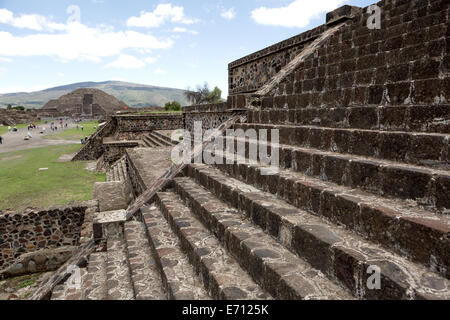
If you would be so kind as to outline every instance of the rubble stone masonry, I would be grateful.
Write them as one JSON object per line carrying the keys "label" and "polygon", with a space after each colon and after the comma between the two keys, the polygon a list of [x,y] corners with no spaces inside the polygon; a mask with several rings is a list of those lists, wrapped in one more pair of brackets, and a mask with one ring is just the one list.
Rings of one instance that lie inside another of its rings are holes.
{"label": "rubble stone masonry", "polygon": [[51,208],[43,210],[29,210],[22,213],[16,213],[12,212],[0,213],[0,269],[4,269],[10,265],[14,260],[23,254],[42,249],[54,248],[64,246],[69,246],[78,245],[82,226],[87,206],[80,205],[76,206],[69,206],[58,208]]}

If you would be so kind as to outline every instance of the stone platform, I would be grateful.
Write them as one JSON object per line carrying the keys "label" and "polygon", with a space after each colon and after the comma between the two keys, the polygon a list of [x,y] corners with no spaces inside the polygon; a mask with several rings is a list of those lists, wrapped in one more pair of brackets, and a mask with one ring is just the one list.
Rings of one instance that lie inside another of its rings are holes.
{"label": "stone platform", "polygon": [[129,165],[129,169],[128,173],[130,177],[130,180],[134,188],[136,195],[138,195],[144,191],[153,184],[155,180],[162,176],[170,167],[173,164],[171,160],[171,154],[172,148],[170,147],[158,148],[160,149],[150,148],[135,148],[126,150],[126,155]]}

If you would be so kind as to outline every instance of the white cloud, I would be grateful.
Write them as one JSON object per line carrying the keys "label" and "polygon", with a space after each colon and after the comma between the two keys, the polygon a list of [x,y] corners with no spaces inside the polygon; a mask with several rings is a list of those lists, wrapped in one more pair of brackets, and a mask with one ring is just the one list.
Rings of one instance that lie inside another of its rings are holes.
{"label": "white cloud", "polygon": [[1,76],[7,72],[7,69],[5,68],[0,68],[0,76]]}
{"label": "white cloud", "polygon": [[68,29],[66,25],[50,21],[45,17],[40,15],[34,14],[23,14],[17,17],[14,16],[13,12],[6,9],[0,9],[0,23],[10,25],[17,28],[22,28],[34,30],[38,31],[47,30],[54,31],[59,30],[63,30]]}
{"label": "white cloud", "polygon": [[3,24],[10,23],[14,20],[12,12],[6,9],[0,9],[0,23],[5,23]]}
{"label": "white cloud", "polygon": [[235,18],[236,14],[235,9],[233,8],[231,8],[227,10],[222,10],[221,14],[221,18],[222,17],[226,19],[231,20]]}
{"label": "white cloud", "polygon": [[313,18],[318,17],[321,13],[330,11],[335,9],[346,0],[327,0],[315,1],[295,0],[285,7],[273,8],[260,7],[252,11],[252,17],[254,21],[260,24],[269,25],[288,27],[304,27],[308,25]]}
{"label": "white cloud", "polygon": [[134,16],[129,18],[126,25],[133,27],[145,27],[149,28],[153,27],[157,27],[169,21],[174,23],[189,24],[193,24],[197,20],[186,17],[184,13],[184,8],[179,6],[173,6],[169,3],[167,4],[159,4],[154,11],[150,12],[142,11],[141,12],[139,17]]}
{"label": "white cloud", "polygon": [[0,94],[10,93],[25,92],[30,92],[39,91],[52,87],[52,85],[42,86],[44,85],[39,85],[37,86],[14,86],[4,87],[0,87]]}
{"label": "white cloud", "polygon": [[58,71],[57,76],[62,77],[66,76],[65,75],[64,73],[60,72],[59,73]]}
{"label": "white cloud", "polygon": [[134,69],[139,69],[144,67],[148,64],[152,64],[156,62],[158,58],[152,57],[148,57],[144,59],[140,59],[134,56],[125,54],[121,54],[116,60],[111,63],[106,65],[105,67],[108,68]]}
{"label": "white cloud", "polygon": [[108,68],[113,68],[132,69],[139,69],[145,66],[145,62],[133,56],[129,55],[122,54],[118,57],[119,58],[106,66]]}
{"label": "white cloud", "polygon": [[145,59],[145,61],[147,64],[151,64],[155,63],[157,59],[153,57],[149,57]]}
{"label": "white cloud", "polygon": [[0,57],[0,62],[6,62],[7,63],[12,62],[12,59],[3,57]]}
{"label": "white cloud", "polygon": [[160,68],[156,69],[154,72],[154,74],[159,75],[163,75],[167,74],[167,71],[164,70]]}
{"label": "white cloud", "polygon": [[177,27],[173,28],[172,32],[179,33],[190,33],[196,35],[198,34],[198,32],[194,30],[189,30],[185,28],[180,27]]}
{"label": "white cloud", "polygon": [[109,28],[104,29],[99,27],[92,28],[79,23],[66,24],[67,28],[65,32],[56,34],[42,33],[23,36],[15,36],[8,32],[4,32],[0,31],[0,56],[23,56],[27,57],[36,56],[51,56],[61,61],[66,62],[77,59],[100,62],[102,58],[116,56],[120,54],[126,49],[144,50],[161,49],[167,49],[173,46],[173,39],[168,39],[162,40],[158,39],[152,35],[127,30],[114,32]]}

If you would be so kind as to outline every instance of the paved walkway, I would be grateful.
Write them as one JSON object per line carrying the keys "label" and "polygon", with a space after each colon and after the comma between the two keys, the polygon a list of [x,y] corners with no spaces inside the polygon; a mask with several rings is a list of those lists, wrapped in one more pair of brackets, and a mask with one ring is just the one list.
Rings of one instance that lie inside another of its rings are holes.
{"label": "paved walkway", "polygon": [[[62,132],[62,129],[59,128],[58,131],[54,132],[50,130],[50,123],[44,125],[40,125],[38,129],[30,131],[33,137],[32,139],[28,140],[24,140],[24,138],[28,132],[27,128],[18,129],[18,132],[12,132],[6,133],[2,135],[3,139],[3,144],[0,145],[0,153],[4,153],[13,151],[17,151],[47,146],[64,145],[81,143],[79,141],[59,140],[55,140],[43,139],[42,136]],[[72,128],[76,126],[73,122],[69,122],[66,130]],[[40,129],[45,126],[46,130],[46,134],[39,134]]]}

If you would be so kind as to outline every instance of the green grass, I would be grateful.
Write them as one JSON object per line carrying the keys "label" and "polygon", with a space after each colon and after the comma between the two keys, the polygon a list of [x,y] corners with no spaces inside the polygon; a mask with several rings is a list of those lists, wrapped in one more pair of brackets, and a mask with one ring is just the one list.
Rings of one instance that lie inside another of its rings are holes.
{"label": "green grass", "polygon": [[[60,163],[56,161],[61,155],[76,153],[82,145],[66,145],[64,146],[52,146],[0,154],[0,209],[22,210],[28,207],[43,207],[66,204],[72,201],[82,201],[91,199],[94,182],[104,182],[106,178],[104,173],[93,173],[86,170],[84,162],[70,162]],[[39,171],[40,168],[49,168],[45,171]]]}
{"label": "green grass", "polygon": [[[78,141],[95,133],[96,131],[95,126],[98,130],[99,123],[96,121],[85,122],[79,123],[79,126],[83,126],[83,132],[80,127],[78,131],[76,128],[69,129],[59,133],[43,136],[44,139],[57,140],[61,140]],[[47,133],[49,129],[51,128],[47,128]]]}
{"label": "green grass", "polygon": [[24,281],[19,284],[19,288],[23,288],[28,287],[34,284],[36,280],[36,278],[34,277],[30,279]]}

